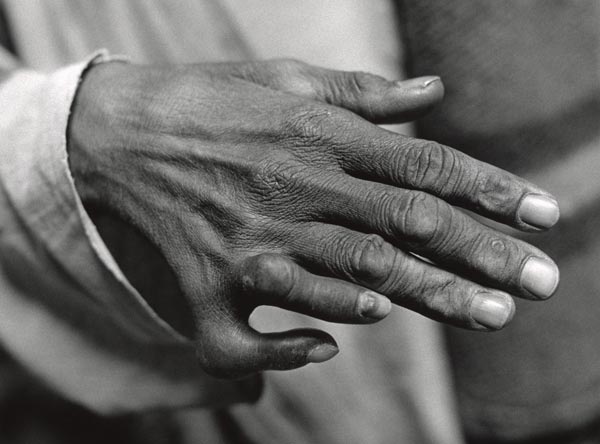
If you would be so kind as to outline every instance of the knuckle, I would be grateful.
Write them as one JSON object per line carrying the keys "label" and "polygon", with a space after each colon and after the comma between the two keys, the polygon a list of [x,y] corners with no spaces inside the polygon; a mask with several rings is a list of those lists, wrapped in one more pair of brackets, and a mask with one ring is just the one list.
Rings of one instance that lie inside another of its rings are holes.
{"label": "knuckle", "polygon": [[395,249],[381,237],[377,235],[371,234],[364,237],[353,245],[348,250],[348,262],[347,267],[351,275],[352,275],[360,281],[377,285],[381,284],[389,279],[393,269],[396,257]]}
{"label": "knuckle", "polygon": [[360,71],[354,71],[352,72],[345,73],[345,82],[351,93],[360,95],[368,89],[372,79],[370,74]]}
{"label": "knuckle", "polygon": [[359,97],[367,92],[371,83],[371,75],[365,72],[357,71],[353,71],[351,72],[339,72],[335,75],[329,77],[330,81],[328,82],[329,90],[332,96],[330,100],[334,103],[338,103],[343,102],[345,98]]}
{"label": "knuckle", "polygon": [[465,288],[460,284],[459,279],[456,275],[450,275],[431,279],[430,281],[424,282],[422,290],[423,294],[426,295],[423,299],[423,307],[433,312],[438,320],[446,320],[455,318],[462,313],[467,313],[470,301],[472,299],[471,288]]}
{"label": "knuckle", "polygon": [[434,298],[438,298],[435,302],[434,306],[444,319],[450,319],[458,317],[463,317],[468,315],[468,309],[474,293],[470,288],[464,289],[462,285],[459,285],[457,276],[452,276],[444,284],[440,286],[434,294]]}
{"label": "knuckle", "polygon": [[284,116],[285,128],[285,132],[291,139],[296,140],[302,145],[309,145],[320,144],[325,140],[327,140],[328,128],[327,122],[333,114],[332,110],[324,106],[320,106],[316,104],[301,104],[288,111]]}
{"label": "knuckle", "polygon": [[403,167],[398,169],[403,173],[403,179],[410,185],[418,189],[424,189],[440,193],[448,189],[452,189],[461,177],[461,165],[455,152],[451,149],[432,141],[413,140],[409,145],[407,149],[399,152],[400,159],[399,161]]}
{"label": "knuckle", "polygon": [[404,177],[412,184],[420,188],[427,185],[431,175],[440,172],[443,162],[441,151],[438,144],[428,141],[424,142],[413,140],[404,154]]}
{"label": "knuckle", "polygon": [[443,233],[442,226],[446,225],[447,221],[441,222],[440,220],[445,212],[443,204],[440,200],[422,192],[411,192],[404,201],[402,205],[398,205],[396,211],[396,219],[398,226],[400,232],[408,244],[420,246],[434,243]]}
{"label": "knuckle", "polygon": [[290,293],[293,286],[293,271],[291,266],[288,262],[273,254],[264,253],[250,259],[242,275],[242,287],[245,292],[264,295],[265,296],[280,296],[285,297]]}
{"label": "knuckle", "polygon": [[465,284],[461,285],[455,284],[446,296],[444,306],[442,313],[445,319],[452,320],[456,323],[465,323],[469,324],[471,321],[471,306],[475,297],[481,292],[480,288],[474,285]]}
{"label": "knuckle", "polygon": [[515,189],[516,185],[514,180],[511,180],[509,176],[500,172],[495,173],[488,171],[483,164],[475,176],[473,183],[467,191],[473,196],[477,209],[483,209],[491,211],[501,209],[499,210],[507,210],[515,193]]}
{"label": "knuckle", "polygon": [[255,189],[262,200],[268,199],[272,199],[278,196],[293,194],[294,188],[302,179],[306,174],[306,168],[289,158],[281,158],[277,159],[275,157],[269,158],[259,161],[253,175],[252,180]]}
{"label": "knuckle", "polygon": [[[275,221],[305,221],[314,220],[331,210],[326,197],[331,196],[340,188],[338,184],[340,179],[339,171],[335,165],[331,165],[326,155],[316,155],[311,156],[310,162],[299,159],[289,153],[279,153],[256,161],[249,173],[245,178],[246,192],[244,203],[248,205],[249,209]],[[258,229],[264,228],[264,219],[254,218],[257,220],[245,220]]]}

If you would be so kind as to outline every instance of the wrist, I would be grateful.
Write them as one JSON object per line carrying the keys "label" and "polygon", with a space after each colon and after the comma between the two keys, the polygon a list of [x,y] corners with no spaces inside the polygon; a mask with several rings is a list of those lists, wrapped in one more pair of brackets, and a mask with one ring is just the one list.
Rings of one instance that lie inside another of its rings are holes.
{"label": "wrist", "polygon": [[112,145],[109,139],[121,113],[118,109],[122,92],[119,79],[125,77],[130,65],[120,62],[105,62],[90,66],[83,74],[71,107],[71,111],[66,135],[69,166],[79,195],[84,203],[102,200],[101,186],[97,181],[104,158],[109,155],[107,148]]}

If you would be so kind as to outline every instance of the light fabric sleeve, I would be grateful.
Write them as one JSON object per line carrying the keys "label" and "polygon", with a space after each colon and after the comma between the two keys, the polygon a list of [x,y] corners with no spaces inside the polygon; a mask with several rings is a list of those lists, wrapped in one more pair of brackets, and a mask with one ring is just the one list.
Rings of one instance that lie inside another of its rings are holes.
{"label": "light fabric sleeve", "polygon": [[256,396],[257,387],[253,382],[226,382],[210,378],[197,367],[192,344],[177,334],[151,310],[121,272],[86,213],[76,192],[67,162],[66,133],[71,105],[82,76],[90,65],[111,60],[105,52],[98,52],[83,62],[49,73],[42,73],[19,69],[12,72],[0,86],[0,191],[0,341],[17,360],[63,395],[100,412],[116,412],[167,406],[202,405],[222,405]]}

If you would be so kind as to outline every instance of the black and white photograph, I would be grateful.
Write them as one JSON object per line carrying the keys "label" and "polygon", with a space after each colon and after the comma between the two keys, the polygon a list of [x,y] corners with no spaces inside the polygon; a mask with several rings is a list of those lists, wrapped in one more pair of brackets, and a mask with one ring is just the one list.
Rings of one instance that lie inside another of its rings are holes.
{"label": "black and white photograph", "polygon": [[0,444],[600,444],[600,0],[0,0]]}

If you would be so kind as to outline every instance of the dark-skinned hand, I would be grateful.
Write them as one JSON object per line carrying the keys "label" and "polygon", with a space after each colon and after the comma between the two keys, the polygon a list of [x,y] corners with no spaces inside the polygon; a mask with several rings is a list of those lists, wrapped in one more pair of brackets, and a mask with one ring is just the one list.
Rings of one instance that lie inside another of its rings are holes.
{"label": "dark-skinned hand", "polygon": [[358,324],[376,322],[391,312],[391,302],[448,324],[481,331],[501,329],[515,313],[511,295],[531,299],[549,298],[558,284],[558,269],[544,253],[532,246],[477,222],[456,206],[527,232],[550,228],[559,219],[556,201],[546,192],[520,178],[434,142],[407,137],[380,128],[375,124],[403,122],[420,116],[443,97],[443,84],[433,76],[396,83],[368,73],[331,71],[288,60],[266,62],[153,67],[119,63],[99,64],[87,72],[74,104],[68,138],[72,173],[83,201],[109,209],[144,234],[164,255],[191,307],[196,329],[197,354],[203,369],[218,377],[240,377],[268,369],[290,369],[331,358],[338,351],[333,338],[321,331],[304,329],[262,334],[248,326],[249,315],[259,305],[273,305],[329,321]]}

